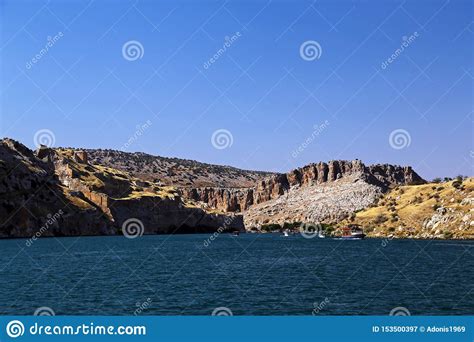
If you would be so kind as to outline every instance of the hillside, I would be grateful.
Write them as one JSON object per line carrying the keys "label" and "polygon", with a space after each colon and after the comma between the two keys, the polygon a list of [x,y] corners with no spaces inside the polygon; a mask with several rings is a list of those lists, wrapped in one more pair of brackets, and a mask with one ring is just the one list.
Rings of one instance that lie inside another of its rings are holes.
{"label": "hillside", "polygon": [[141,234],[211,232],[215,231],[220,227],[243,230],[242,216],[219,214],[204,210],[181,198],[175,188],[138,179],[127,173],[105,165],[94,165],[90,163],[86,152],[69,149],[52,149],[43,147],[34,152],[12,139],[1,139],[0,145],[0,237],[30,237],[35,234],[43,236],[109,235],[122,234],[124,230],[138,227],[127,226],[129,218],[140,222]]}
{"label": "hillside", "polygon": [[144,153],[131,153],[112,150],[90,149],[86,149],[91,164],[98,165],[107,165],[118,170],[124,171],[138,178],[149,181],[160,182],[165,185],[170,185],[182,187],[212,187],[243,188],[252,186],[259,180],[273,174],[268,172],[251,171],[239,169],[234,167],[208,164],[186,159],[170,158],[155,156]]}
{"label": "hillside", "polygon": [[211,165],[188,160],[165,158],[139,153],[127,153],[109,150],[84,150],[69,148],[41,148],[34,152],[15,140],[4,138],[0,143],[0,237],[31,236],[47,225],[40,235],[51,236],[74,235],[106,235],[123,234],[123,224],[132,218],[140,221],[146,234],[173,233],[214,232],[220,228],[257,231],[279,229],[284,226],[306,223],[322,223],[336,234],[341,227],[351,224],[361,225],[370,237],[447,238],[473,238],[474,214],[473,178],[436,184],[425,182],[411,167],[385,164],[366,165],[360,160],[347,161],[341,160],[315,163],[281,174],[240,170],[232,167]]}
{"label": "hillside", "polygon": [[351,223],[358,224],[364,227],[369,236],[374,237],[421,238],[474,238],[474,177],[461,180],[455,180],[447,182],[408,186],[400,186],[384,195],[370,207],[355,214],[349,219],[338,223],[338,227]]}

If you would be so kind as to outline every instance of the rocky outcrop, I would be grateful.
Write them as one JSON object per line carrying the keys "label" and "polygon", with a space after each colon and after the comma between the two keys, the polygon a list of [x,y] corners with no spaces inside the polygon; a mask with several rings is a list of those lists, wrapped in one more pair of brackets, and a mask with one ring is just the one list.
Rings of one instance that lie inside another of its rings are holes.
{"label": "rocky outcrop", "polygon": [[54,165],[48,161],[49,155],[44,149],[40,149],[42,159],[38,158],[34,153],[23,145],[11,139],[2,139],[0,145],[0,237],[31,237],[35,234],[41,236],[90,235],[100,235],[113,234],[116,230],[110,226],[109,221],[100,210],[89,204],[76,194],[61,186],[54,172]]}
{"label": "rocky outcrop", "polygon": [[382,193],[382,189],[361,179],[361,174],[354,173],[343,178],[330,182],[325,182],[317,185],[305,186],[298,185],[292,187],[283,195],[250,207],[244,214],[246,229],[259,229],[262,225],[269,224],[279,224],[299,222],[311,223],[330,222],[338,221],[345,218],[355,211],[363,209],[375,202]]}
{"label": "rocky outcrop", "polygon": [[409,167],[405,167],[382,164],[366,166],[359,160],[349,161],[337,161],[323,162],[308,165],[298,169],[293,170],[286,174],[276,174],[261,180],[255,186],[248,188],[217,188],[213,187],[197,188],[179,188],[180,192],[184,198],[204,203],[209,207],[226,212],[243,212],[255,205],[278,198],[286,193],[292,188],[301,188],[333,182],[356,175],[369,184],[375,185],[384,191],[393,186],[415,184],[423,184],[425,181]]}
{"label": "rocky outcrop", "polygon": [[0,143],[0,238],[13,237],[99,235],[112,235],[121,233],[123,223],[128,219],[139,219],[143,224],[145,234],[209,232],[217,231],[221,227],[230,230],[244,230],[243,219],[240,215],[229,215],[210,213],[198,207],[190,206],[169,188],[165,189],[134,178],[120,171],[105,167],[88,164],[87,154],[63,150],[55,150],[42,147],[35,154],[23,145],[11,139],[2,139]]}

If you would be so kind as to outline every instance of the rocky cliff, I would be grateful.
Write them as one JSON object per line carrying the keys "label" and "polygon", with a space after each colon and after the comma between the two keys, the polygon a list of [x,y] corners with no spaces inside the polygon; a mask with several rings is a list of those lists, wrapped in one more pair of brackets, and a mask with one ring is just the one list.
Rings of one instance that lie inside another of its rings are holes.
{"label": "rocky cliff", "polygon": [[[365,225],[371,224],[370,208],[383,198],[400,187],[426,186],[424,181],[412,168],[385,164],[367,165],[358,160],[350,161],[339,160],[312,164],[281,174],[247,171],[225,166],[217,166],[179,159],[162,158],[139,153],[129,153],[107,150],[82,150],[67,148],[42,148],[34,152],[14,140],[4,138],[0,143],[0,237],[32,236],[39,233],[43,236],[80,235],[110,235],[123,233],[124,224],[131,219],[139,221],[143,234],[211,232],[223,227],[228,230],[241,230],[260,229],[263,225],[302,222],[322,222],[334,225],[347,224],[354,220]],[[447,213],[437,213],[423,219],[427,227],[435,226],[451,214]],[[374,229],[375,234],[385,234]]]}
{"label": "rocky cliff", "polygon": [[243,219],[240,215],[212,213],[190,204],[181,198],[174,188],[143,180],[131,176],[125,172],[101,165],[93,165],[88,162],[86,152],[67,149],[57,149],[41,148],[35,153],[16,141],[4,138],[0,143],[0,216],[2,220],[0,227],[0,237],[30,237],[34,235],[49,236],[94,235],[107,235],[120,234],[126,221],[132,218],[139,221],[143,227],[141,233],[172,233],[211,232],[223,227],[229,230],[244,230]]}
{"label": "rocky cliff", "polygon": [[293,189],[298,189],[331,183],[343,179],[356,177],[361,180],[376,187],[380,192],[384,192],[389,188],[397,185],[420,184],[426,182],[409,167],[404,167],[385,164],[365,166],[360,160],[350,161],[337,160],[326,163],[322,162],[308,165],[285,174],[275,174],[260,180],[253,187],[237,188],[206,187],[200,188],[179,188],[180,194],[185,198],[195,201],[204,203],[208,206],[226,212],[244,212],[252,206],[278,198]]}

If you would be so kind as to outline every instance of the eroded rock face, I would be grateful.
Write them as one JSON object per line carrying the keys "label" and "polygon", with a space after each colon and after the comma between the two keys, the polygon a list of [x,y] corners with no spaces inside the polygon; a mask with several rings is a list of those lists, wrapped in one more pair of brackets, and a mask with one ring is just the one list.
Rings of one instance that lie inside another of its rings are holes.
{"label": "eroded rock face", "polygon": [[204,203],[209,207],[228,212],[242,212],[248,210],[251,206],[275,199],[287,193],[290,189],[295,187],[300,188],[334,182],[355,175],[370,184],[380,187],[382,192],[395,185],[421,184],[426,182],[409,167],[394,166],[386,164],[366,166],[359,160],[349,161],[337,161],[323,162],[312,164],[293,170],[286,174],[276,174],[259,181],[254,187],[246,188],[183,188],[179,190],[184,198]]}
{"label": "eroded rock face", "polygon": [[0,238],[45,236],[111,235],[120,234],[122,225],[127,219],[134,218],[143,222],[144,234],[210,232],[216,231],[222,227],[228,230],[244,230],[242,215],[209,213],[200,208],[188,206],[179,196],[175,196],[171,193],[161,194],[159,189],[138,191],[139,185],[144,183],[108,168],[99,168],[88,165],[87,156],[72,154],[71,158],[57,151],[43,147],[38,150],[40,158],[22,144],[10,139],[2,139],[0,143],[0,221]]}

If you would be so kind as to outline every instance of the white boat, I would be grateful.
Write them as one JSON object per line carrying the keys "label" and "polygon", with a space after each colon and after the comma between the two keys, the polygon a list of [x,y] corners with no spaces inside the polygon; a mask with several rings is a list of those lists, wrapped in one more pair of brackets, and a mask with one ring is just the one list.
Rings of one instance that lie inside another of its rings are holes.
{"label": "white boat", "polygon": [[289,237],[289,235],[287,231],[284,231],[283,234],[284,237]]}

